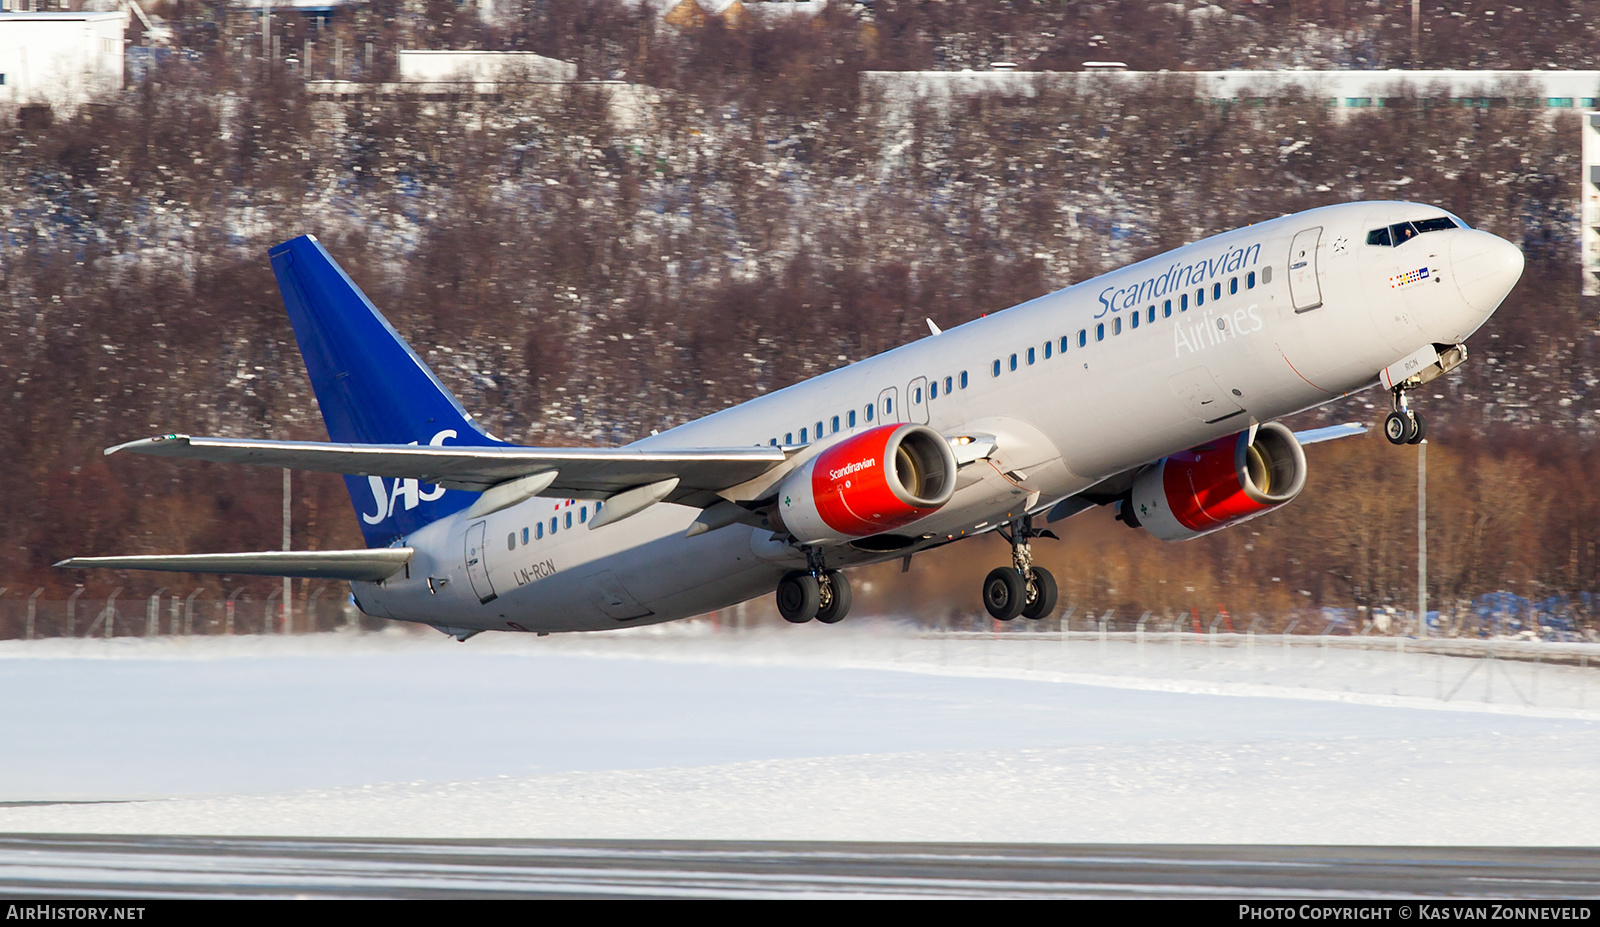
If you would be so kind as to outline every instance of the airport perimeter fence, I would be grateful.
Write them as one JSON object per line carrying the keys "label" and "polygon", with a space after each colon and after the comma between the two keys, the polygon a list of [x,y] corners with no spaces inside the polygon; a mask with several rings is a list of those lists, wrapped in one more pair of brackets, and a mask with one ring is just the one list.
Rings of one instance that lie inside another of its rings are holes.
{"label": "airport perimeter fence", "polygon": [[1276,613],[1235,615],[1224,608],[1156,612],[1062,605],[1052,615],[1034,622],[1019,618],[1010,623],[997,622],[984,613],[960,608],[918,619],[922,624],[939,631],[1003,631],[1014,633],[1098,632],[1103,624],[1108,631],[1150,631],[1235,634],[1244,633],[1456,639],[1509,639],[1584,642],[1600,642],[1600,602],[1592,608],[1588,592],[1579,597],[1555,596],[1536,602],[1504,593],[1493,593],[1457,603],[1445,611],[1430,610],[1420,625],[1414,611],[1390,608],[1353,608],[1327,607],[1296,609]]}
{"label": "airport perimeter fence", "polygon": [[[43,597],[43,589],[24,595],[0,586],[0,639],[23,640],[62,637],[105,637],[294,633],[328,631],[361,626],[364,618],[350,601],[347,592],[328,593],[314,588],[307,597],[296,597],[287,613],[277,595],[259,598],[244,593],[220,598],[204,595],[202,589],[183,595],[160,593],[148,596],[126,597],[118,590],[96,594],[83,590],[64,599]],[[374,628],[385,622],[365,618]]]}
{"label": "airport perimeter fence", "polygon": [[[1424,701],[1543,711],[1600,713],[1600,641],[1549,640],[1526,636],[1418,637],[1369,632],[1352,634],[1332,622],[1314,626],[1291,619],[1274,630],[1228,630],[1214,617],[1196,632],[1191,614],[1174,629],[1172,620],[1136,619],[1123,631],[1105,611],[1082,613],[1070,607],[1046,620],[1001,622],[962,614],[938,627],[913,616],[854,616],[844,625],[783,637],[777,652],[771,647],[775,626],[762,611],[727,609],[709,627],[711,641],[662,632],[661,638],[638,646],[659,657],[680,649],[684,658],[699,659],[719,646],[735,653],[747,647],[758,659],[821,660],[855,666],[964,674],[975,673],[1235,695],[1271,695],[1293,690],[1326,699],[1402,704]],[[594,649],[586,640],[566,640],[558,646]]]}

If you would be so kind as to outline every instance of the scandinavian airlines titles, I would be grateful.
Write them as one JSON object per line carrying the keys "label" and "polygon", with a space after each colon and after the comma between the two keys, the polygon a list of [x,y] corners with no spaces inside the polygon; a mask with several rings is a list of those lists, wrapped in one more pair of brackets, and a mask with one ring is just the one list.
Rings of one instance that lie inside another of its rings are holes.
{"label": "scandinavian airlines titles", "polygon": [[1103,307],[1094,318],[1102,318],[1108,313],[1137,306],[1189,287],[1202,285],[1218,276],[1254,266],[1258,263],[1261,245],[1256,244],[1230,249],[1215,257],[1190,263],[1176,262],[1160,274],[1147,278],[1127,287],[1109,286],[1100,292],[1098,298]]}

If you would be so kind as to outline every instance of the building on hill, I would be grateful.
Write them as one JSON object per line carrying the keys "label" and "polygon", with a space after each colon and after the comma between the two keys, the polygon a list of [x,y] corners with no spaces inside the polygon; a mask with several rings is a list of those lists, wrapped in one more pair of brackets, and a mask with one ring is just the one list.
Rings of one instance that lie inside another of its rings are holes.
{"label": "building on hill", "polygon": [[1117,62],[1089,62],[1083,71],[1025,71],[997,64],[992,70],[932,71],[867,71],[862,74],[862,91],[894,107],[917,101],[941,107],[958,98],[987,93],[1031,97],[1045,89],[1112,97],[1148,86],[1165,86],[1168,91],[1218,103],[1263,104],[1294,95],[1349,114],[1363,109],[1398,105],[1408,99],[1443,99],[1457,105],[1483,108],[1509,104],[1571,110],[1595,107],[1600,99],[1600,70],[1509,71],[1505,70],[1321,70],[1133,71]]}
{"label": "building on hill", "polygon": [[577,73],[575,64],[529,52],[460,50],[403,50],[397,52],[399,79],[405,83],[424,82],[561,82],[575,80]]}
{"label": "building on hill", "polygon": [[0,105],[7,107],[40,107],[69,110],[115,93],[124,85],[124,38],[130,18],[126,10],[103,12],[0,12]]}

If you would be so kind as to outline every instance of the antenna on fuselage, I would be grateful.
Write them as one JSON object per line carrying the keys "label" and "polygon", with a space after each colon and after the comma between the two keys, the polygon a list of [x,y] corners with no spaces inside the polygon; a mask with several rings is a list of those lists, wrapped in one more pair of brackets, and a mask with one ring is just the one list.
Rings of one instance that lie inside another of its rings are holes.
{"label": "antenna on fuselage", "polygon": [[942,329],[930,318],[925,319],[932,335],[936,336],[942,334]]}

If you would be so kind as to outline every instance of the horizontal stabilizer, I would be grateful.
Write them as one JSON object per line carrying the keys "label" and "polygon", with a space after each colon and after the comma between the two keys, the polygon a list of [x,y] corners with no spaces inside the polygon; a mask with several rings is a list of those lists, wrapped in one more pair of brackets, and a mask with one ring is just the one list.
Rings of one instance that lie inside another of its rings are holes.
{"label": "horizontal stabilizer", "polygon": [[324,551],[278,551],[169,555],[150,555],[72,558],[55,563],[55,567],[70,569],[129,569],[174,572],[273,576],[379,582],[400,571],[414,554],[412,547]]}
{"label": "horizontal stabilizer", "polygon": [[725,448],[642,449],[628,448],[538,448],[507,446],[435,446],[329,443],[233,439],[173,434],[130,442],[106,449],[108,455],[120,451],[229,464],[244,464],[379,477],[415,479],[422,483],[480,492],[504,482],[556,469],[560,474],[540,495],[556,498],[603,498],[634,487],[676,478],[680,483],[668,501],[726,489],[753,479],[787,460],[786,450],[771,445]]}
{"label": "horizontal stabilizer", "polygon": [[1364,434],[1368,431],[1367,425],[1357,423],[1347,423],[1337,425],[1295,432],[1294,436],[1301,445],[1306,445]]}

